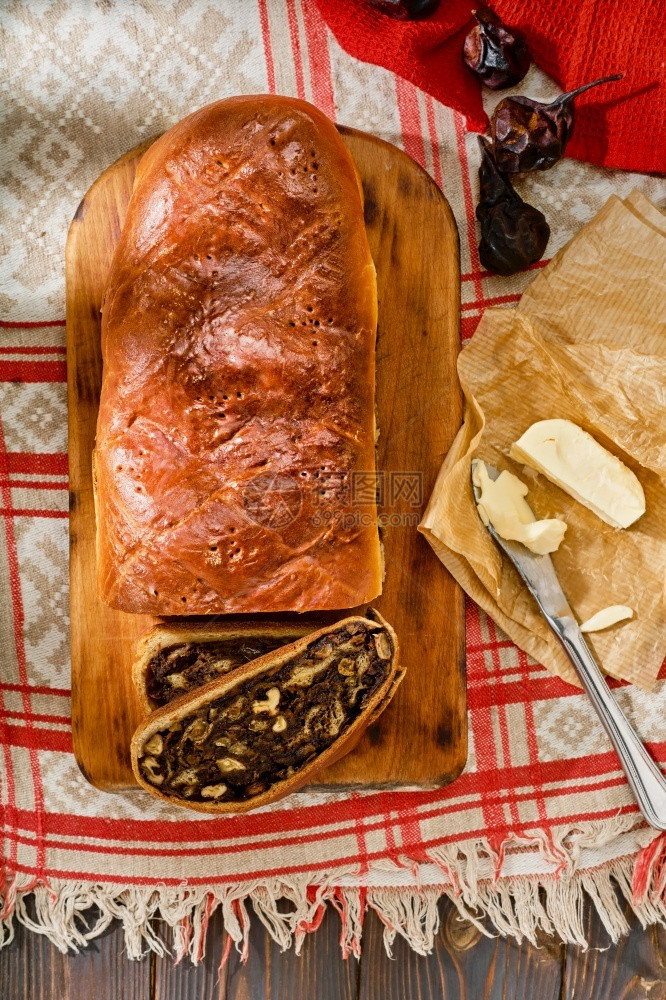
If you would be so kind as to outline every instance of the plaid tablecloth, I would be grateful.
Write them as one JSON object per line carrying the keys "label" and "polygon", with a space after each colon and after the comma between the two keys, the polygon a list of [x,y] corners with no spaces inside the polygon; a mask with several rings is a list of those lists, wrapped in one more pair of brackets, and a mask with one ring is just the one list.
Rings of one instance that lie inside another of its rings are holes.
{"label": "plaid tablecloth", "polygon": [[[533,939],[538,927],[583,943],[580,902],[587,891],[614,939],[627,928],[620,904],[626,896],[644,923],[665,919],[665,840],[643,824],[615,757],[585,697],[526,658],[471,603],[466,610],[470,741],[468,766],[456,782],[444,790],[300,795],[260,812],[224,818],[193,818],[136,793],[111,795],[93,790],[79,772],[71,752],[68,633],[66,394],[63,255],[67,227],[82,196],[98,174],[126,150],[211,100],[237,93],[279,92],[309,98],[334,119],[377,134],[402,147],[432,174],[453,206],[462,239],[462,337],[470,337],[486,305],[515,303],[532,275],[494,278],[479,267],[474,220],[477,148],[461,117],[380,68],[357,63],[338,47],[309,0],[152,0],[87,3],[83,0],[9,2],[0,7],[2,68],[2,253],[0,257],[0,513],[0,736],[4,936],[10,939],[15,918],[48,935],[62,949],[81,946],[116,916],[124,922],[129,955],[163,947],[149,923],[157,910],[175,929],[175,953],[201,957],[209,915],[220,905],[232,940],[244,949],[252,911],[284,946],[316,928],[328,902],[341,913],[344,954],[359,952],[363,913],[373,907],[386,925],[387,946],[399,932],[420,952],[428,952],[437,924],[437,899],[447,893],[466,914],[504,932]],[[570,161],[521,182],[521,188],[550,218],[552,255],[614,192],[623,196],[636,186],[663,208],[666,184],[658,179],[606,171]],[[615,684],[620,702],[655,756],[666,763],[666,683],[653,693]],[[524,86],[534,97],[554,92],[551,84],[533,68]],[[87,931],[79,916],[95,912]]]}

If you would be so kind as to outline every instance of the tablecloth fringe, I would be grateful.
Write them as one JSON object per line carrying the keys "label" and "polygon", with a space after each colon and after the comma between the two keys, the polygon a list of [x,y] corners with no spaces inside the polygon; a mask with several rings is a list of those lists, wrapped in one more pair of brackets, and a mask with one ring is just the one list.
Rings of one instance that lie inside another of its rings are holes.
{"label": "tablecloth fringe", "polygon": [[[627,903],[644,928],[652,923],[666,925],[666,835],[649,829],[636,830],[641,848],[591,867],[577,867],[581,847],[603,847],[635,825],[635,818],[617,817],[609,820],[578,824],[556,837],[542,830],[495,844],[489,839],[427,851],[420,861],[438,864],[443,878],[435,884],[420,884],[418,861],[405,857],[369,869],[361,886],[359,870],[337,869],[316,876],[303,874],[246,881],[232,886],[198,887],[156,885],[132,886],[52,879],[47,883],[19,875],[5,881],[0,912],[0,947],[13,941],[16,921],[33,932],[45,935],[62,953],[81,950],[117,919],[123,924],[127,956],[137,960],[150,951],[180,960],[188,955],[195,965],[202,961],[210,917],[219,907],[228,936],[222,964],[226,963],[233,942],[245,962],[248,956],[250,924],[248,904],[283,951],[293,945],[299,954],[306,935],[317,930],[329,905],[338,912],[341,922],[340,944],[343,957],[360,956],[364,917],[372,909],[384,924],[384,943],[389,957],[398,934],[420,955],[430,954],[439,926],[438,902],[443,896],[452,900],[461,916],[489,937],[496,932],[536,943],[538,932],[558,936],[565,942],[587,947],[583,917],[585,897],[590,898],[613,943],[628,932]],[[551,874],[502,874],[510,855],[514,860],[521,854],[527,864],[534,856],[557,866]],[[373,884],[404,867],[414,870],[415,886]],[[159,916],[171,930],[168,943],[155,927]]]}

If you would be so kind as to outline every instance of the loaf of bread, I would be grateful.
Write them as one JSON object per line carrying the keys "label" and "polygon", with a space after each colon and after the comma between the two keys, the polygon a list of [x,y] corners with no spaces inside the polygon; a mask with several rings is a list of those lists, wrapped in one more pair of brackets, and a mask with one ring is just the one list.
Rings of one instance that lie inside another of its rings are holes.
{"label": "loaf of bread", "polygon": [[102,330],[103,379],[94,458],[98,589],[105,603],[128,612],[177,615],[353,608],[374,598],[381,592],[381,564],[374,493],[374,358],[377,310],[375,273],[364,226],[361,183],[352,159],[333,124],[312,105],[282,96],[253,96],[219,101],[186,118],[154,143],[142,158],[104,296]]}
{"label": "loaf of bread", "polygon": [[272,802],[298,789],[322,768],[347,753],[388,704],[402,678],[397,640],[392,628],[371,610],[366,617],[349,617],[245,664],[153,712],[137,729],[132,740],[132,766],[139,785],[166,802],[205,812],[223,813],[244,811]]}
{"label": "loaf of bread", "polygon": [[246,663],[314,631],[314,626],[245,621],[240,623],[182,624],[156,625],[139,640],[133,668],[133,681],[145,714],[186,694]]}

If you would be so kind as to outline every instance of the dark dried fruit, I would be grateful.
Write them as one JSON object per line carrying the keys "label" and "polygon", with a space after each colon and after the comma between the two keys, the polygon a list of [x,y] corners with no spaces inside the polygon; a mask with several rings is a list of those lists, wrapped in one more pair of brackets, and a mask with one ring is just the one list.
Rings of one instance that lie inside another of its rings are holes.
{"label": "dark dried fruit", "polygon": [[523,38],[503,24],[496,14],[487,7],[483,6],[472,12],[478,23],[469,33],[465,40],[463,50],[463,62],[487,87],[496,90],[514,86],[524,78],[531,63],[531,57]]}
{"label": "dark dried fruit", "polygon": [[495,162],[499,170],[508,173],[547,169],[555,164],[562,156],[573,129],[573,99],[585,91],[600,84],[621,79],[622,74],[616,74],[592,82],[560,96],[550,103],[542,103],[523,96],[508,97],[499,102],[490,120],[490,127]]}
{"label": "dark dried fruit", "polygon": [[371,5],[383,13],[400,20],[419,20],[429,17],[438,7],[441,0],[367,0]]}
{"label": "dark dried fruit", "polygon": [[241,665],[297,638],[296,633],[292,636],[282,634],[272,636],[264,635],[237,637],[199,643],[191,640],[165,647],[156,652],[149,663],[145,677],[146,693],[155,707],[163,705]]}
{"label": "dark dried fruit", "polygon": [[363,715],[385,706],[393,693],[398,664],[396,639],[388,624],[353,617],[277,651],[273,657],[259,659],[225,675],[154,713],[138,729],[133,742],[134,765],[139,779],[177,804],[185,800],[195,806],[247,803],[305,770],[316,757],[323,757],[333,745],[345,739],[351,727],[362,721]]}
{"label": "dark dried fruit", "polygon": [[543,257],[549,238],[550,230],[544,215],[536,208],[523,201],[506,177],[498,170],[493,158],[489,141],[483,137],[478,137],[483,155],[479,171],[480,189],[480,200],[475,213],[481,225],[481,240],[479,244],[479,258],[483,267],[499,275],[510,275],[524,269]]}

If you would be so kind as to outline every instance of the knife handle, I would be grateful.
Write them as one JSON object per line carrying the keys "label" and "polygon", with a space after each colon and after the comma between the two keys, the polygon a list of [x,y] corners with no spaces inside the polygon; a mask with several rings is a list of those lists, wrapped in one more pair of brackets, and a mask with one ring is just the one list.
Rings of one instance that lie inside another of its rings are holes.
{"label": "knife handle", "polygon": [[617,753],[624,771],[637,799],[641,812],[649,824],[659,830],[666,830],[666,780],[659,768],[651,758],[611,692],[574,618],[555,619],[546,614],[550,626],[568,654],[585,689]]}

